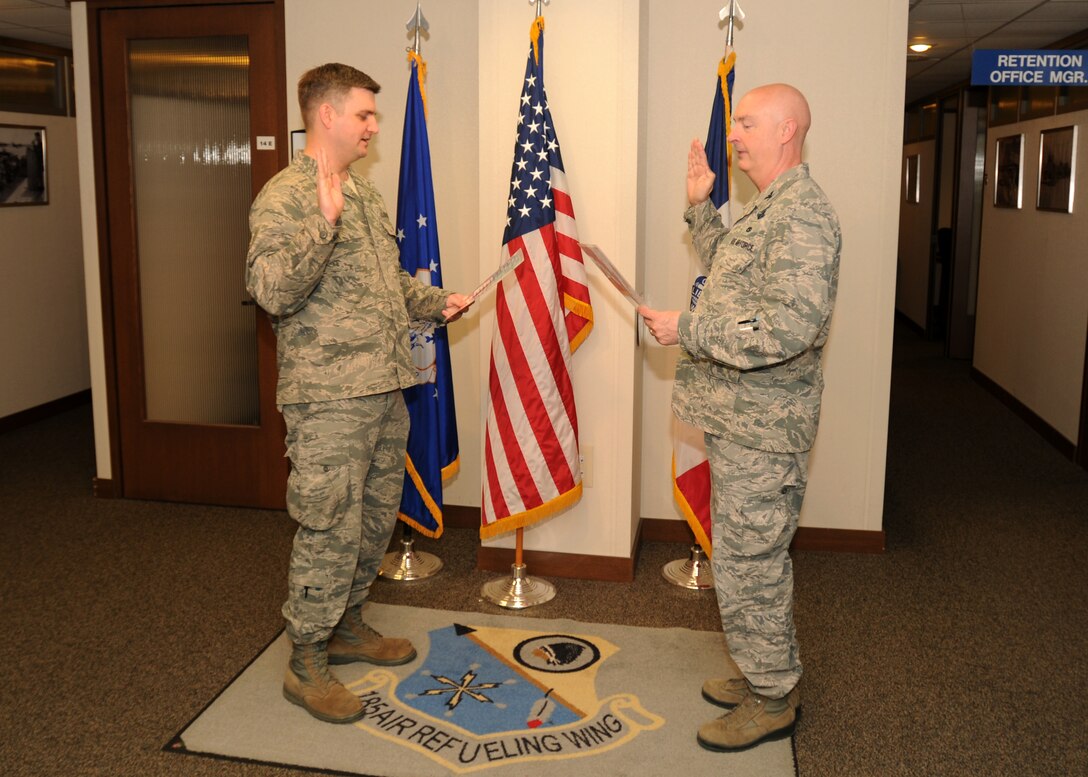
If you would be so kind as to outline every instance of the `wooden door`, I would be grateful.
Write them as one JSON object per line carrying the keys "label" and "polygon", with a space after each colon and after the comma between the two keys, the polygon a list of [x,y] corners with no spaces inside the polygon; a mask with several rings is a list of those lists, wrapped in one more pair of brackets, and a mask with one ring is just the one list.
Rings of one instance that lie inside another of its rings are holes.
{"label": "wooden door", "polygon": [[114,476],[124,497],[242,506],[283,507],[287,472],[281,418],[275,406],[275,341],[266,317],[244,293],[244,273],[249,205],[261,186],[287,162],[281,46],[282,8],[274,4],[212,5],[99,9],[98,18],[101,65],[101,135],[104,147],[108,280],[112,301],[115,434]]}

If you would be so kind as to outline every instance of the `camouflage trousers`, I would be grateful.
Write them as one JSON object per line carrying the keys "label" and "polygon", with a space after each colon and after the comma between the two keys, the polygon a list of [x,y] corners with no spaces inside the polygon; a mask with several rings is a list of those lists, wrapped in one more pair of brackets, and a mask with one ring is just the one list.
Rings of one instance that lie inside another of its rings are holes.
{"label": "camouflage trousers", "polygon": [[287,491],[288,514],[298,523],[289,565],[288,597],[283,609],[288,636],[296,644],[309,644],[325,640],[349,608],[364,604],[394,529],[403,483],[409,419],[401,391],[364,397],[303,404],[285,405],[281,408],[287,428],[287,454],[292,464]]}
{"label": "camouflage trousers", "polygon": [[709,434],[705,438],[712,479],[712,565],[723,630],[731,655],[752,686],[763,695],[776,699],[786,695],[800,680],[801,666],[793,619],[793,573],[788,548],[796,530],[806,486],[808,453],[779,454],[752,449]]}

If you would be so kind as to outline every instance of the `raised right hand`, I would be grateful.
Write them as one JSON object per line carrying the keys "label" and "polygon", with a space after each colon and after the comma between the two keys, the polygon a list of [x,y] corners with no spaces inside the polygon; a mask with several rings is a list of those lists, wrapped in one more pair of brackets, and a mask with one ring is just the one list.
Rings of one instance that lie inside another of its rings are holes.
{"label": "raised right hand", "polygon": [[335,225],[339,219],[344,206],[344,198],[339,174],[329,172],[329,167],[325,148],[318,148],[316,158],[318,170],[316,182],[319,208],[330,225]]}
{"label": "raised right hand", "polygon": [[692,142],[688,159],[687,190],[690,205],[697,205],[707,200],[711,194],[716,176],[709,166],[704,147],[699,140],[695,138]]}

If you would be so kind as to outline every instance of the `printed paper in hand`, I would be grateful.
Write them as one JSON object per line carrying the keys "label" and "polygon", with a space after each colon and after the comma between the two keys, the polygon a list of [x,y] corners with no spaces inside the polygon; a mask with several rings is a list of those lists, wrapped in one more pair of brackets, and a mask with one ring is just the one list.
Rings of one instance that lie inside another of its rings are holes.
{"label": "printed paper in hand", "polygon": [[599,247],[593,244],[580,243],[584,255],[588,255],[613,285],[636,307],[646,304],[641,294],[637,292],[634,288],[607,257]]}
{"label": "printed paper in hand", "polygon": [[503,264],[468,295],[468,300],[465,305],[459,308],[457,312],[463,311],[472,305],[476,300],[480,296],[491,288],[508,273],[513,270],[523,262],[524,258],[524,252],[519,249],[516,253],[507,260]]}

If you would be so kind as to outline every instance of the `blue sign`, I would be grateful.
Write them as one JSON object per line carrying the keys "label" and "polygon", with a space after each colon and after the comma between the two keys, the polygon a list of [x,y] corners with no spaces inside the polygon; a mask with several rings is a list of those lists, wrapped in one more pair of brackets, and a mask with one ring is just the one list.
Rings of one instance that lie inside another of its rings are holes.
{"label": "blue sign", "polygon": [[977,50],[973,52],[971,85],[981,85],[1088,86],[1088,51],[1080,50]]}

